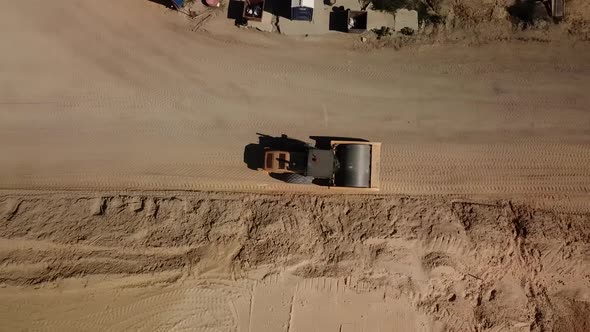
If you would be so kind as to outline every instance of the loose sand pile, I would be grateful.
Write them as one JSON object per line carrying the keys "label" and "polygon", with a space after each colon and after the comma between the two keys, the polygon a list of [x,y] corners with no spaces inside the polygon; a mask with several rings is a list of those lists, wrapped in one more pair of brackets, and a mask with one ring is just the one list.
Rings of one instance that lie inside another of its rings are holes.
{"label": "loose sand pile", "polygon": [[490,331],[581,331],[589,329],[590,299],[590,215],[561,213],[535,209],[505,201],[464,201],[441,198],[335,196],[269,195],[198,193],[159,196],[144,194],[107,195],[55,194],[6,194],[0,198],[0,266],[1,296],[7,300],[0,304],[0,325],[18,329],[37,325],[47,329],[83,327],[88,330],[129,329],[170,330],[171,321],[197,331],[311,331],[310,326],[320,326],[322,331],[359,330],[373,331],[390,326],[408,330]]}

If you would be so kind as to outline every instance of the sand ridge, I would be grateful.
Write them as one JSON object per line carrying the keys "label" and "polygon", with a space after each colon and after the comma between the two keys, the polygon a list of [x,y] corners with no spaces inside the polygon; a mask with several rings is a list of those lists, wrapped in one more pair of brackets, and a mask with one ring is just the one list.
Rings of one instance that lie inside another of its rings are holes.
{"label": "sand ridge", "polygon": [[[263,195],[216,193],[198,193],[169,196],[142,194],[105,196],[62,194],[38,194],[27,196],[14,193],[1,196],[0,251],[0,293],[12,300],[3,302],[0,319],[16,329],[43,322],[46,329],[83,327],[88,330],[115,329],[166,329],[171,321],[196,331],[309,331],[313,326],[329,332],[347,328],[351,331],[389,329],[394,325],[409,331],[526,330],[572,331],[588,325],[578,314],[588,312],[590,296],[588,245],[590,239],[589,214],[552,212],[506,201],[483,200],[469,201],[448,198],[376,197],[351,196]],[[7,314],[14,305],[20,306],[19,316],[34,314],[36,321],[13,319]],[[69,300],[87,304],[65,312]],[[47,311],[34,308],[50,304],[54,309]],[[109,295],[122,298],[109,303]]]}

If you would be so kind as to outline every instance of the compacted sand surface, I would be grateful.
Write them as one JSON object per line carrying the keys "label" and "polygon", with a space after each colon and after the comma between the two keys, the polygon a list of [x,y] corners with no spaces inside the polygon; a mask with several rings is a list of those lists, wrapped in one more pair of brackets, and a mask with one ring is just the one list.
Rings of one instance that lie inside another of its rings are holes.
{"label": "compacted sand surface", "polygon": [[[0,38],[5,46],[0,54],[0,182],[1,188],[60,189],[239,190],[297,190],[245,166],[244,147],[257,141],[256,132],[273,135],[285,134],[312,142],[308,136],[358,137],[383,143],[381,192],[397,194],[584,194],[590,192],[590,96],[587,92],[590,81],[589,44],[501,43],[482,47],[446,46],[363,52],[350,51],[341,35],[308,42],[229,27],[231,31],[192,32],[187,18],[148,1],[56,1],[48,2],[33,0],[7,6],[0,14]],[[299,188],[307,193],[318,188]]]}

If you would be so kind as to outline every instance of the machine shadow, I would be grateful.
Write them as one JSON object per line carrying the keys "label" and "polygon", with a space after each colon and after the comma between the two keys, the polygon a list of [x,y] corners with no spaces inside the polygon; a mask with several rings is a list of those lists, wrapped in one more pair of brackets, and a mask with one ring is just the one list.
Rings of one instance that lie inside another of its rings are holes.
{"label": "machine shadow", "polygon": [[282,0],[265,0],[265,11],[266,11],[276,16],[282,17],[286,19],[291,19],[291,2]]}

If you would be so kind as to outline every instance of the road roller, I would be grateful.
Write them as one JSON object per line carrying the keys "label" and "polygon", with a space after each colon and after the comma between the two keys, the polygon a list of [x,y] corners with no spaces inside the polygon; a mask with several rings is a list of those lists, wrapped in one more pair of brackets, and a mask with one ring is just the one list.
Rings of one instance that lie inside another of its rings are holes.
{"label": "road roller", "polygon": [[367,190],[379,190],[379,186],[381,143],[368,141],[360,139],[350,140],[343,139],[325,141],[319,146],[305,144],[299,145],[293,145],[285,149],[274,149],[268,146],[264,152],[263,166],[260,170],[270,173],[276,178],[288,183],[301,184],[314,184],[327,186],[331,188],[355,188]]}

